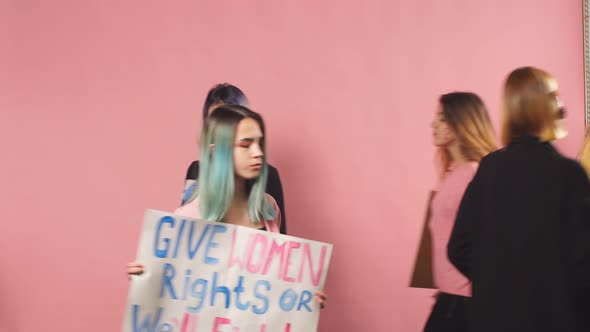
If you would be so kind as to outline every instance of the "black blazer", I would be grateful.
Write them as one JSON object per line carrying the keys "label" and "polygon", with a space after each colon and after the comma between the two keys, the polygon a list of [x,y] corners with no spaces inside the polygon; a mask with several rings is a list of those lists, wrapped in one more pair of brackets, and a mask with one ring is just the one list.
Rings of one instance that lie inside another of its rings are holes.
{"label": "black blazer", "polygon": [[[590,220],[588,216],[588,199],[590,192],[590,184],[584,170],[576,161],[563,157],[548,143],[540,142],[536,137],[526,136],[518,139],[506,148],[492,153],[483,159],[475,176],[464,194],[448,246],[449,260],[473,282],[472,317],[472,330],[480,332],[515,331],[551,332],[590,331],[580,320],[590,316],[590,312],[582,312],[588,308],[590,279]],[[582,313],[576,318],[576,312]]]}
{"label": "black blazer", "polygon": [[[273,197],[276,201],[281,211],[281,215],[280,234],[286,234],[286,214],[285,210],[282,186],[279,175],[278,170],[274,167],[269,164],[269,169],[266,190],[267,193]],[[197,180],[199,173],[199,160],[192,162],[187,171],[186,180]]]}

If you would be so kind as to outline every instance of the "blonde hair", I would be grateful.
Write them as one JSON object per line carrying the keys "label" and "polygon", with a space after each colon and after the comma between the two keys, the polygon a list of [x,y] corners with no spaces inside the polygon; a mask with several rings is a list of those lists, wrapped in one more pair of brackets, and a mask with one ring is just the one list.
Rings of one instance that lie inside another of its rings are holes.
{"label": "blonde hair", "polygon": [[[484,156],[497,149],[495,133],[486,108],[480,97],[473,93],[467,92],[455,92],[442,95],[438,100],[441,106],[443,119],[453,131],[459,145],[462,155],[469,161],[479,162]],[[448,171],[452,161],[451,153],[444,147],[440,147],[438,151],[440,171],[440,180],[444,179]]]}
{"label": "blonde hair", "polygon": [[589,177],[590,177],[590,133],[589,131],[585,138],[583,146],[579,155],[579,160],[581,164],[584,168]]}
{"label": "blonde hair", "polygon": [[551,86],[553,79],[548,73],[540,69],[532,67],[521,67],[511,72],[507,78],[504,86],[502,110],[503,114],[502,121],[502,143],[507,146],[516,138],[523,135],[530,135],[539,137],[542,141],[550,141],[556,139],[557,121],[559,114],[559,110],[555,93]]}

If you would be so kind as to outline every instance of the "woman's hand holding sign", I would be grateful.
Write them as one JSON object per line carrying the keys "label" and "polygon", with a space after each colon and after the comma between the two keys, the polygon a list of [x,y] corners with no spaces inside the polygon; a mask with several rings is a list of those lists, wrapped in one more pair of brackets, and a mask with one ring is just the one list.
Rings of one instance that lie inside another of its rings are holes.
{"label": "woman's hand holding sign", "polygon": [[144,270],[144,267],[142,263],[133,261],[127,264],[127,270],[128,278],[131,279],[131,276],[134,275],[139,275],[143,274]]}

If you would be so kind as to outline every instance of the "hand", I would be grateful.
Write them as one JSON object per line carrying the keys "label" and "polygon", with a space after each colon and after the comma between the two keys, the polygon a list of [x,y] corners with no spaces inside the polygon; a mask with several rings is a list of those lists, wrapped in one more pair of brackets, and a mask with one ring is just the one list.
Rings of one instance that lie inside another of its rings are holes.
{"label": "hand", "polygon": [[138,262],[131,262],[127,264],[127,270],[128,278],[131,279],[131,276],[134,275],[139,275],[143,274],[144,270],[144,267],[142,263]]}
{"label": "hand", "polygon": [[326,305],[327,297],[322,291],[316,291],[314,294],[314,298],[317,303],[319,304],[321,309],[324,309]]}

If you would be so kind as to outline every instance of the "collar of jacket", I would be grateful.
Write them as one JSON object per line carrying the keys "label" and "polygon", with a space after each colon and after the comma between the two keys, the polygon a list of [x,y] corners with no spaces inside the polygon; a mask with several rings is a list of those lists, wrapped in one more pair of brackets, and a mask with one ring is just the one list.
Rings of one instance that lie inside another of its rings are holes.
{"label": "collar of jacket", "polygon": [[541,141],[539,137],[531,135],[526,134],[514,138],[510,144],[509,144],[508,148],[512,146],[522,146],[520,145],[529,146],[541,146],[553,152],[557,152],[557,151],[553,145],[549,142],[543,141]]}
{"label": "collar of jacket", "polygon": [[546,142],[541,142],[541,140],[536,136],[526,134],[513,138],[511,145],[514,144],[533,144],[544,143]]}

